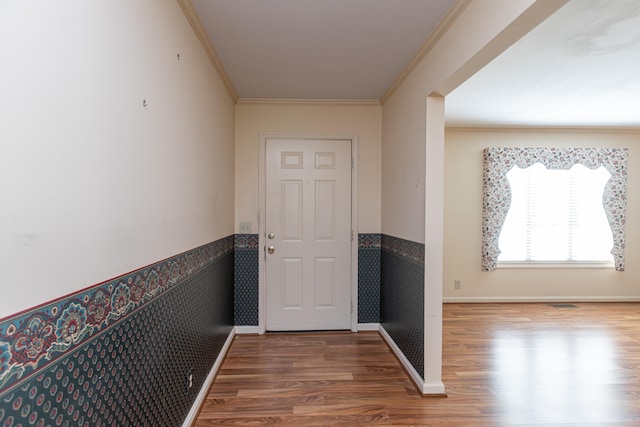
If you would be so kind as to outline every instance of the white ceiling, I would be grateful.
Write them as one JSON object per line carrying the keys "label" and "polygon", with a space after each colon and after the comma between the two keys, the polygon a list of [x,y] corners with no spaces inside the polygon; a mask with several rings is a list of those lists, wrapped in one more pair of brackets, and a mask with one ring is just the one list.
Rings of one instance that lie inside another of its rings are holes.
{"label": "white ceiling", "polygon": [[447,96],[445,100],[448,125],[479,126],[594,126],[640,128],[640,0],[572,0],[554,14]]}
{"label": "white ceiling", "polygon": [[[312,99],[380,99],[428,38],[456,0],[191,0],[239,97],[244,98]],[[572,0],[557,12],[445,98],[447,124],[453,126],[587,126],[640,127],[640,0]]]}
{"label": "white ceiling", "polygon": [[456,0],[192,0],[193,5],[237,93],[240,98],[327,99],[380,99],[385,92],[417,52]]}

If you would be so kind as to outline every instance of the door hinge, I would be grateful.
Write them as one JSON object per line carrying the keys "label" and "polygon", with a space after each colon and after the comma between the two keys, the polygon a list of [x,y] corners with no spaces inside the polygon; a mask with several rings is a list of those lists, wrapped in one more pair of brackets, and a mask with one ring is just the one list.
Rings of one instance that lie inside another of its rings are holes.
{"label": "door hinge", "polygon": [[353,301],[351,301],[350,304],[350,313],[353,313]]}
{"label": "door hinge", "polygon": [[353,243],[354,239],[354,232],[355,231],[351,230],[351,240]]}

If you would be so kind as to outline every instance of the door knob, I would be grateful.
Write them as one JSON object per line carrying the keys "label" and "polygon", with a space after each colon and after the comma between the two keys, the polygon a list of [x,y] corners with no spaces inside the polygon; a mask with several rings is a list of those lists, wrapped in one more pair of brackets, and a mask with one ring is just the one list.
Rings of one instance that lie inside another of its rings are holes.
{"label": "door knob", "polygon": [[268,245],[267,250],[270,254],[273,254],[275,251],[275,247],[273,246],[269,246]]}

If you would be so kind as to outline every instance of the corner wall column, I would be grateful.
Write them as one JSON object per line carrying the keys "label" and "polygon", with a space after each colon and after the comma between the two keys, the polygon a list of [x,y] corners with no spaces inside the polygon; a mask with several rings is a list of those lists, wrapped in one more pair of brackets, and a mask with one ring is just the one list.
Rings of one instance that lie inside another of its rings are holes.
{"label": "corner wall column", "polygon": [[442,321],[443,275],[444,169],[444,144],[445,130],[444,107],[444,96],[429,96],[426,100],[426,159],[425,182],[425,261],[424,336],[424,376],[423,395],[441,395],[445,393],[445,389],[442,379]]}

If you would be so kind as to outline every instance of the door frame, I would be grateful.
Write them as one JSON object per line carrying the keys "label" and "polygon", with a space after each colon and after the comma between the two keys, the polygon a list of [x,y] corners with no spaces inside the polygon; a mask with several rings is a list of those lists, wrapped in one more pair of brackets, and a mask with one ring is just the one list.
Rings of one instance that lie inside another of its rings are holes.
{"label": "door frame", "polygon": [[351,310],[351,331],[357,332],[358,318],[358,228],[357,224],[358,212],[358,192],[358,135],[351,133],[292,133],[260,132],[259,183],[259,217],[258,221],[259,245],[259,260],[258,315],[258,326],[259,334],[264,334],[266,330],[266,271],[265,267],[266,259],[266,232],[265,228],[266,214],[266,145],[267,139],[325,140],[347,140],[351,142],[351,159],[352,163],[351,174],[351,225],[352,237],[351,241],[350,280]]}

